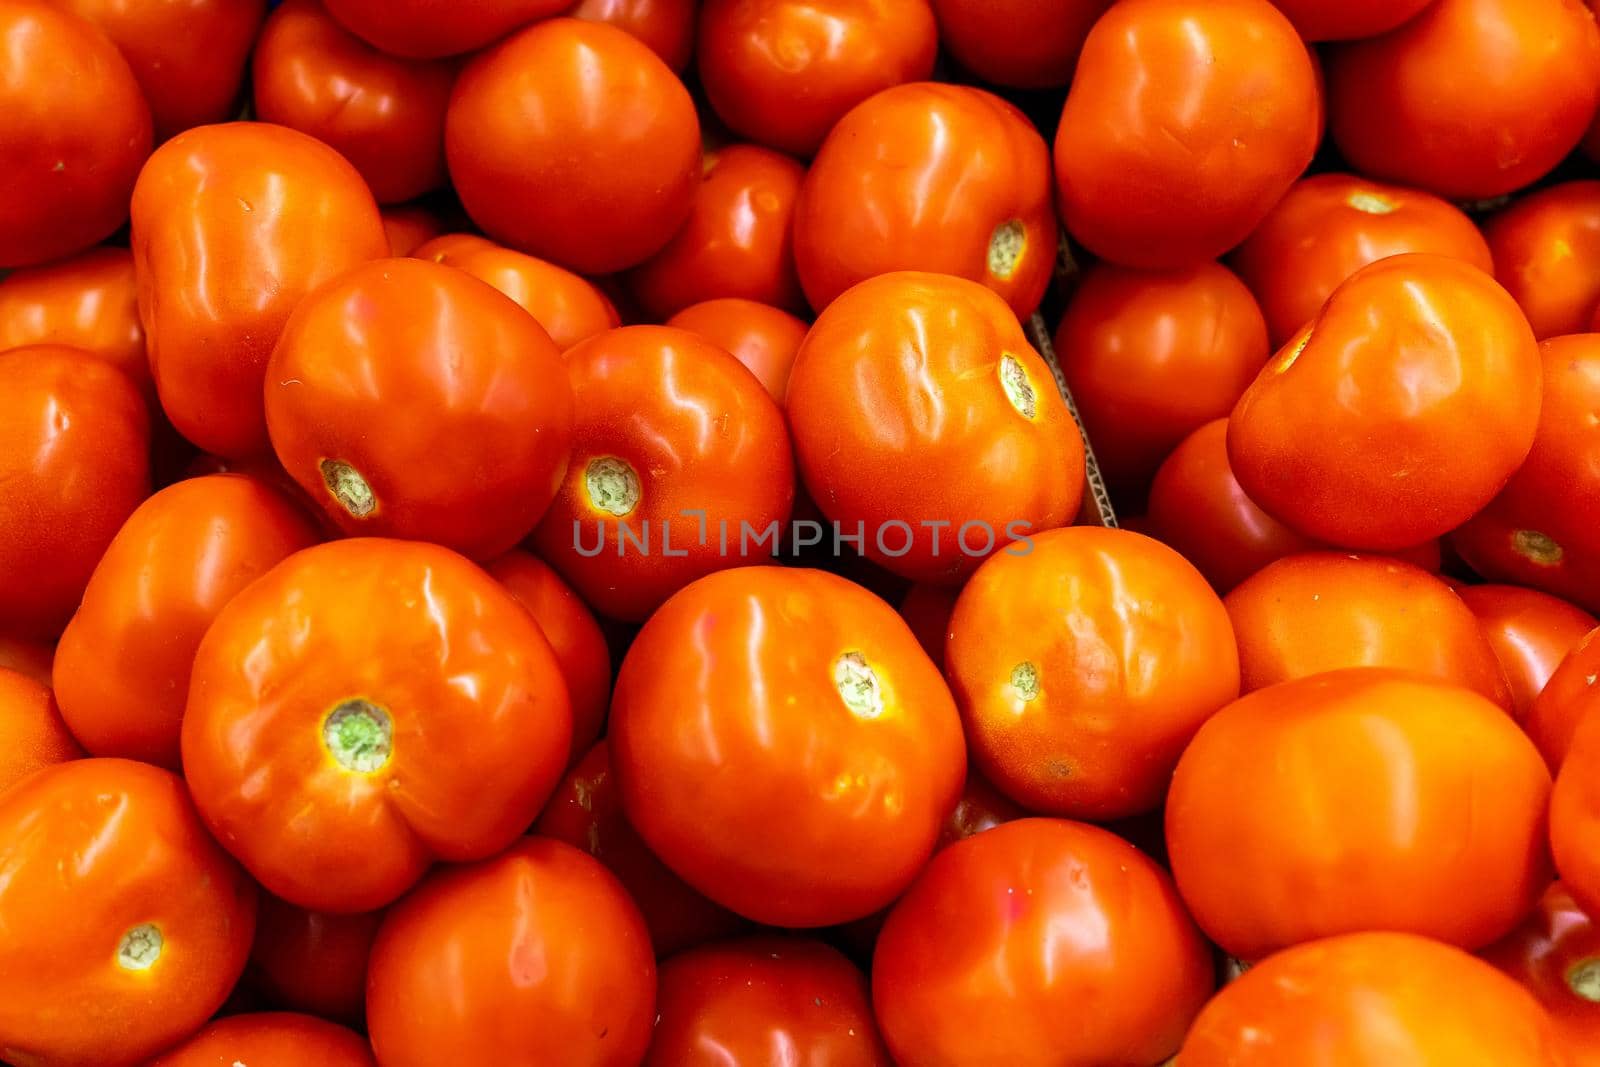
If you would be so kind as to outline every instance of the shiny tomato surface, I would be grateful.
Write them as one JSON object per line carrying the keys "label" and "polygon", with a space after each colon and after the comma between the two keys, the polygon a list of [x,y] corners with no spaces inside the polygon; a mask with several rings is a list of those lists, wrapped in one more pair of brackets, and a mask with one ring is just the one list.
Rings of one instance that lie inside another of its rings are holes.
{"label": "shiny tomato surface", "polygon": [[608,23],[632,35],[648,46],[673,70],[681,74],[688,65],[694,45],[697,0],[580,0],[567,14],[578,19]]}
{"label": "shiny tomato surface", "polygon": [[1511,934],[1482,953],[1483,958],[1501,969],[1534,994],[1550,1015],[1569,1056],[1571,1067],[1600,1067],[1600,924],[1582,911],[1564,886],[1557,882],[1545,894],[1536,910]]}
{"label": "shiny tomato surface", "polygon": [[725,298],[702,302],[683,309],[667,320],[666,325],[693,332],[730,353],[757,377],[780,406],[784,405],[789,376],[796,355],[809,329],[804,321],[779,308],[736,298]]}
{"label": "shiny tomato surface", "polygon": [[232,1016],[209,1024],[190,1040],[152,1061],[148,1067],[217,1067],[221,1064],[272,1067],[376,1067],[370,1048],[360,1035],[344,1027],[311,1016],[288,1013],[263,1013]]}
{"label": "shiny tomato surface", "polygon": [[154,396],[143,331],[138,315],[134,264],[128,250],[103,246],[49,265],[13,271],[0,281],[0,351],[36,344],[66,345],[97,355],[123,372],[150,398]]}
{"label": "shiny tomato surface", "polygon": [[339,22],[380,50],[400,57],[432,58],[476,51],[524,25],[560,13],[572,0],[327,0],[328,10]]}
{"label": "shiny tomato surface", "polygon": [[1496,276],[1524,309],[1538,339],[1589,331],[1600,305],[1600,181],[1575,181],[1552,186],[1519,199],[1485,223],[1485,232],[1494,256]]}
{"label": "shiny tomato surface", "polygon": [[1600,836],[1600,715],[1586,714],[1577,724],[1557,776],[1550,806],[1550,835],[1556,867],[1564,883],[1582,909],[1589,915],[1600,914],[1600,849],[1595,848]]}
{"label": "shiny tomato surface", "polygon": [[38,769],[83,757],[83,751],[61,718],[55,699],[48,684],[12,669],[0,667],[0,795]]}
{"label": "shiny tomato surface", "polygon": [[1524,726],[1554,772],[1563,764],[1579,723],[1600,707],[1600,645],[1600,628],[1591,631],[1561,660],[1530,708]]}
{"label": "shiny tomato surface", "polygon": [[1110,7],[1113,0],[933,0],[942,46],[960,65],[986,83],[1018,88],[1044,88],[1068,85],[1085,40],[1095,21]]}
{"label": "shiny tomato surface", "polygon": [[543,327],[560,350],[565,351],[585,339],[621,325],[619,313],[601,289],[587,279],[553,263],[487,242],[467,241],[450,246],[432,242],[414,251],[429,251],[432,255],[419,257],[442,262],[481,279],[520,305]]}
{"label": "shiny tomato surface", "polygon": [[276,1006],[343,1022],[358,1022],[364,1015],[367,968],[371,947],[382,918],[381,911],[341,915],[308,910],[262,894],[246,980]]}
{"label": "shiny tomato surface", "polygon": [[1525,721],[1534,703],[1564,658],[1600,623],[1593,615],[1560,599],[1538,591],[1515,586],[1487,584],[1462,587],[1457,593],[1477,618],[1506,675],[1516,716]]}

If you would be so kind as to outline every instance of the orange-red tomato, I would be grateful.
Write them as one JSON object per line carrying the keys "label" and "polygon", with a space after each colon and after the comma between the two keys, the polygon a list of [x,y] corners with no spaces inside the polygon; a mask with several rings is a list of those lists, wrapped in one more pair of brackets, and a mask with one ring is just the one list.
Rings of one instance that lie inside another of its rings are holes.
{"label": "orange-red tomato", "polygon": [[562,18],[535,25],[473,59],[458,78],[445,125],[450,175],[469,215],[489,235],[511,246],[584,273],[608,273],[636,265],[662,249],[689,215],[698,184],[701,141],[693,102],[681,82],[650,49],[621,30],[605,24]]}
{"label": "orange-red tomato", "polygon": [[62,720],[53,694],[47,683],[11,669],[0,667],[0,795],[38,769],[82,757],[84,753]]}
{"label": "orange-red tomato", "polygon": [[341,915],[310,911],[263,894],[251,953],[249,979],[275,1006],[342,1021],[360,1021],[364,1012],[367,968],[372,944],[383,916],[381,911]]}
{"label": "orange-red tomato", "polygon": [[1180,759],[1165,808],[1167,845],[1179,889],[1203,930],[1229,954],[1248,963],[1301,941],[1363,930],[1406,930],[1475,950],[1506,934],[1533,906],[1552,874],[1544,830],[1551,778],[1536,750],[1503,709],[1468,689],[1413,673],[1371,666],[1335,671],[1276,685],[1245,696],[1209,719]]}
{"label": "orange-red tomato", "polygon": [[1056,175],[1065,223],[1074,237],[1102,258],[1135,268],[1173,268],[1215,258],[1246,238],[1311,161],[1319,138],[1321,108],[1318,79],[1305,46],[1289,23],[1267,0],[1126,0],[1113,6],[1088,35],[1055,141]]}
{"label": "orange-red tomato", "polygon": [[656,974],[649,938],[638,910],[613,876],[593,858],[561,842],[530,837],[492,861],[437,873],[388,913],[374,946],[368,989],[368,1020],[373,1044],[383,1067],[436,1067],[440,1064],[560,1064],[564,1067],[635,1067],[644,1056],[655,1015]]}
{"label": "orange-red tomato", "polygon": [[253,89],[256,114],[261,120],[300,130],[335,148],[357,168],[380,204],[407,201],[442,185],[446,179],[443,139],[445,116],[456,72],[449,61],[407,60],[382,53],[329,17],[319,0],[288,0],[271,15],[257,42],[253,63]]}
{"label": "orange-red tomato", "polygon": [[132,203],[132,243],[150,362],[165,413],[180,433],[202,449],[231,459],[266,453],[269,448],[262,399],[266,362],[291,311],[307,293],[359,263],[386,255],[387,242],[377,207],[358,172],[334,150],[301,133],[265,123],[235,123],[189,130],[158,149],[140,175]]}
{"label": "orange-red tomato", "polygon": [[381,216],[388,242],[391,256],[410,256],[422,246],[443,233],[444,223],[439,217],[427,208],[417,206],[382,208]]}
{"label": "orange-red tomato", "polygon": [[784,405],[789,376],[795,356],[809,329],[804,321],[781,309],[739,298],[725,298],[702,302],[683,309],[667,320],[666,325],[695,333],[729,352],[757,377],[780,406]]}
{"label": "orange-red tomato", "polygon": [[96,27],[44,0],[0,0],[0,53],[8,57],[0,79],[0,154],[6,161],[0,172],[0,270],[48,262],[84,249],[111,234],[127,217],[130,191],[151,147],[151,114],[131,69],[116,48]]}
{"label": "orange-red tomato", "polygon": [[1600,1067],[1600,924],[1582,911],[1564,886],[1557,882],[1545,894],[1538,907],[1516,931],[1484,952],[1482,957],[1518,981],[1535,996],[1549,1013],[1570,1060],[1570,1067]]}
{"label": "orange-red tomato", "polygon": [[295,554],[232,599],[207,631],[196,656],[182,732],[183,768],[206,823],[270,892],[302,907],[343,913],[373,910],[388,904],[418,880],[435,857],[452,863],[481,859],[506,847],[531,823],[560,777],[569,751],[570,711],[557,660],[531,615],[489,575],[444,548],[413,542],[359,539],[321,545]]}
{"label": "orange-red tomato", "polygon": [[937,53],[937,25],[928,0],[709,0],[700,7],[697,68],[710,105],[727,126],[742,136],[804,158],[814,154],[835,124],[858,103],[889,87],[931,77]]}
{"label": "orange-red tomato", "polygon": [[35,680],[48,687],[52,679],[53,645],[44,642],[0,634],[0,669],[11,670]]}
{"label": "orange-red tomato", "polygon": [[1414,17],[1426,7],[1432,0],[1273,0],[1274,4],[1290,18],[1296,28],[1307,41],[1351,40],[1375,36],[1396,28]]}
{"label": "orange-red tomato", "polygon": [[965,724],[974,764],[1002,791],[1032,811],[1105,821],[1157,808],[1177,759],[1203,721],[1239,694],[1238,658],[1226,610],[1202,576],[1174,551],[1141,534],[1097,527],[1078,527],[1037,534],[1027,555],[998,554],[983,565],[964,587],[949,623],[944,665]]}
{"label": "orange-red tomato", "polygon": [[221,1006],[244,967],[254,925],[257,891],[247,878],[206,834],[178,776],[132,761],[93,759],[68,762],[39,771],[0,796],[0,915],[4,915],[5,938],[0,938],[0,1054],[7,1062],[65,1067],[130,1067],[190,1035]]}
{"label": "orange-red tomato", "polygon": [[787,409],[804,483],[821,511],[870,559],[898,575],[918,581],[957,582],[995,551],[1019,551],[1018,539],[1069,523],[1078,511],[1084,485],[1082,440],[1049,370],[1029,343],[1011,309],[993,291],[964,278],[916,272],[897,272],[864,281],[834,301],[813,326],[795,359],[788,386]]}
{"label": "orange-red tomato", "polygon": [[1491,500],[1528,456],[1540,418],[1540,355],[1532,334],[1517,304],[1489,275],[1457,259],[1410,253],[1373,263],[1339,286],[1315,320],[1279,351],[1243,396],[1230,417],[1227,449],[1240,486],[1266,511],[1302,535],[1353,548],[1388,550],[1410,547],[1457,527]]}
{"label": "orange-red tomato", "polygon": [[288,1013],[260,1013],[233,1016],[211,1023],[185,1043],[151,1062],[148,1067],[218,1067],[225,1064],[246,1067],[377,1067],[369,1046],[358,1034],[341,1026],[313,1017]]}
{"label": "orange-red tomato", "polygon": [[1600,306],[1600,181],[1573,181],[1543,189],[1520,199],[1487,221],[1483,229],[1493,253],[1495,275],[1519,303],[1539,340],[1588,331]]}
{"label": "orange-red tomato", "polygon": [[1510,192],[1541,178],[1577,146],[1593,118],[1600,95],[1600,32],[1583,0],[1434,0],[1415,18],[1387,34],[1331,50],[1327,71],[1330,126],[1334,141],[1354,169],[1373,178],[1415,186],[1454,199],[1490,198]]}
{"label": "orange-red tomato", "polygon": [[382,51],[407,58],[434,58],[477,51],[525,24],[560,13],[572,0],[325,0],[329,13],[348,29]]}
{"label": "orange-red tomato", "polygon": [[666,603],[646,624],[624,659],[613,700],[609,743],[627,817],[653,851],[690,885],[740,915],[777,926],[822,926],[867,916],[899,896],[925,862],[961,790],[966,764],[959,717],[942,678],[892,608],[858,586],[823,571],[754,567],[721,572],[696,582]]}
{"label": "orange-red tomato", "polygon": [[1550,836],[1556,866],[1565,884],[1582,909],[1591,916],[1600,914],[1600,837],[1600,715],[1586,714],[1577,724],[1556,779],[1549,810]]}
{"label": "orange-red tomato", "polygon": [[820,311],[857,282],[896,270],[919,270],[953,275],[980,282],[999,294],[1024,319],[1038,306],[1054,266],[1057,243],[1048,147],[1024,115],[1009,103],[978,88],[919,82],[887,89],[852,109],[830,132],[805,177],[795,209],[794,252],[801,282],[811,306]]}
{"label": "orange-red tomato", "polygon": [[125,249],[104,247],[49,265],[15,271],[0,281],[0,351],[35,344],[67,345],[97,355],[124,372],[148,396],[153,397],[153,387],[137,305],[135,271],[131,253]]}
{"label": "orange-red tomato", "polygon": [[467,233],[445,233],[431,238],[413,249],[411,257],[457,267],[460,259],[470,252],[487,248],[500,248],[495,243],[479,235]]}
{"label": "orange-red tomato", "polygon": [[94,355],[64,346],[38,345],[0,353],[0,509],[0,629],[21,635],[54,637],[75,610],[95,565],[123,522],[149,492],[149,421],[144,403],[128,378]]}
{"label": "orange-red tomato", "polygon": [[1583,637],[1560,662],[1529,709],[1524,728],[1544,756],[1552,772],[1559,770],[1565,760],[1578,724],[1586,718],[1600,717],[1600,659],[1600,628]]}
{"label": "orange-red tomato", "polygon": [[579,0],[578,4],[567,13],[573,17],[584,20],[609,23],[637,38],[649,47],[674,71],[681,73],[688,65],[694,45],[697,0]]}
{"label": "orange-red tomato", "polygon": [[1231,264],[1258,299],[1274,346],[1284,345],[1317,314],[1335,289],[1359,269],[1388,256],[1412,252],[1452,256],[1492,274],[1496,263],[1481,231],[1461,209],[1432,194],[1346,174],[1324,173],[1298,181],[1230,258]]}
{"label": "orange-red tomato", "polygon": [[[872,972],[874,1004],[883,1033],[898,1062],[908,1064],[1004,1063],[1011,1067],[1100,1067],[1107,1064],[1154,1064],[1171,1055],[1214,986],[1213,959],[1164,872],[1131,845],[1099,828],[1061,820],[1025,819],[990,830],[941,851],[891,912],[877,943]],[[1067,1004],[1094,1006],[1092,1010],[1061,1010]]]}
{"label": "orange-red tomato", "polygon": [[1184,1067],[1282,1067],[1287,1064],[1337,1065],[1341,1067],[1439,1067],[1450,1064],[1493,1064],[1497,1067],[1567,1067],[1551,1020],[1524,989],[1480,960],[1438,942],[1401,933],[1357,933],[1300,946],[1253,967],[1223,989],[1198,1017],[1176,1061]]}
{"label": "orange-red tomato", "polygon": [[1600,623],[1592,614],[1555,597],[1534,590],[1508,585],[1477,585],[1460,588],[1458,594],[1477,618],[1506,675],[1516,716],[1523,721],[1562,660]]}
{"label": "orange-red tomato", "polygon": [[516,302],[542,326],[562,352],[588,338],[621,325],[621,319],[611,301],[594,283],[556,264],[464,235],[429,242],[415,250],[419,257],[443,263],[479,278]]}
{"label": "orange-red tomato", "polygon": [[899,604],[899,613],[935,664],[943,669],[946,643],[949,632],[949,624],[960,592],[959,588],[926,583],[916,583],[909,588]]}
{"label": "orange-red tomato", "polygon": [[962,66],[986,82],[1015,88],[1043,88],[1067,85],[1091,26],[1110,7],[1113,0],[932,0],[944,49]]}

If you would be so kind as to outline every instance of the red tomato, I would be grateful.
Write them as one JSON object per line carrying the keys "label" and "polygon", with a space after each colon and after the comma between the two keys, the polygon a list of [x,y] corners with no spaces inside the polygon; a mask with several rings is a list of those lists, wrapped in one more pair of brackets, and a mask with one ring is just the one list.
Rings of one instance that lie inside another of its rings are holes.
{"label": "red tomato", "polygon": [[368,989],[368,1019],[374,1048],[383,1067],[437,1067],[441,1064],[559,1064],[563,1067],[635,1067],[644,1056],[655,1015],[656,974],[648,935],[638,911],[616,879],[591,857],[561,842],[530,837],[492,861],[437,873],[388,913],[374,946]]}
{"label": "red tomato", "polygon": [[434,58],[476,51],[528,23],[561,13],[573,0],[326,0],[327,11],[347,28],[382,51],[407,58]]}
{"label": "red tomato", "polygon": [[1309,42],[1366,38],[1388,32],[1413,18],[1433,0],[1273,0],[1274,4],[1287,15],[1304,38]]}
{"label": "red tomato", "polygon": [[1047,366],[1030,345],[1010,308],[994,292],[964,278],[900,271],[860,283],[832,303],[814,325],[796,357],[788,386],[787,411],[805,485],[823,513],[872,560],[904,578],[952,584],[963,579],[986,557],[1033,533],[1067,524],[1077,514],[1084,484],[1082,439]]}
{"label": "red tomato", "polygon": [[85,755],[62,720],[54,697],[48,684],[11,669],[0,667],[0,795],[40,768],[80,758]]}
{"label": "red tomato", "polygon": [[738,298],[727,298],[707,301],[685,308],[668,319],[666,325],[696,333],[713,344],[728,351],[758,378],[779,405],[783,407],[790,372],[796,354],[808,331],[807,323],[780,309]]}
{"label": "red tomato", "polygon": [[411,256],[417,249],[442,234],[444,226],[443,221],[431,211],[422,207],[383,208],[381,214],[391,257]]}
{"label": "red tomato", "polygon": [[0,668],[14,671],[39,682],[47,687],[51,684],[54,649],[50,644],[23,638],[0,635]]}
{"label": "red tomato", "polygon": [[741,136],[805,158],[815,153],[835,124],[858,103],[891,86],[927,79],[932,75],[937,51],[937,25],[928,0],[707,0],[700,9],[698,39],[698,72],[709,103],[726,125]]}
{"label": "red tomato", "polygon": [[1600,850],[1595,846],[1600,840],[1600,715],[1586,714],[1576,725],[1571,742],[1558,771],[1549,811],[1550,835],[1556,868],[1579,906],[1589,915],[1600,915]]}
{"label": "red tomato", "polygon": [[233,598],[208,630],[197,652],[182,732],[183,767],[192,793],[208,825],[270,892],[302,907],[345,913],[381,908],[410,888],[435,858],[457,863],[480,859],[505,848],[530,824],[561,775],[569,751],[570,712],[557,661],[530,614],[490,576],[446,549],[418,543],[356,538],[298,552]]}
{"label": "red tomato", "polygon": [[1590,713],[1600,707],[1600,689],[1595,688],[1600,679],[1600,629],[1592,631],[1575,645],[1560,662],[1529,710],[1524,727],[1543,755],[1552,772],[1559,770],[1565,760],[1578,724],[1587,718],[1600,716]]}
{"label": "red tomato", "polygon": [[500,248],[495,243],[479,235],[464,233],[446,233],[432,238],[412,250],[411,257],[457,267],[459,260],[470,252],[487,248]]}
{"label": "red tomato", "polygon": [[694,44],[696,7],[696,0],[581,0],[568,14],[578,19],[608,23],[628,33],[647,45],[675,72],[681,73],[688,65]]}
{"label": "red tomato", "polygon": [[1555,597],[1533,590],[1507,585],[1478,585],[1459,588],[1459,596],[1476,616],[1498,658],[1510,686],[1514,712],[1520,721],[1526,719],[1532,706],[1562,660],[1600,621],[1585,611]]}
{"label": "red tomato", "polygon": [[936,666],[943,669],[946,643],[948,637],[950,620],[955,608],[960,589],[925,583],[918,583],[911,586],[899,603],[899,613]]}
{"label": "red tomato", "polygon": [[1180,892],[1207,935],[1230,955],[1247,962],[1314,938],[1372,929],[1409,931],[1475,950],[1504,935],[1529,911],[1551,878],[1544,833],[1551,778],[1536,750],[1503,710],[1472,691],[1410,672],[1369,667],[1335,671],[1276,685],[1245,696],[1206,721],[1178,764],[1165,809],[1167,846]]}
{"label": "red tomato", "polygon": [[263,894],[250,959],[250,979],[274,1005],[341,1021],[359,1021],[363,1017],[368,960],[382,912],[337,915],[306,910]]}
{"label": "red tomato", "polygon": [[264,123],[237,123],[194,129],[161,146],[141,173],[132,204],[132,242],[139,287],[139,302],[152,368],[164,410],[180,433],[202,449],[233,459],[266,453],[270,447],[261,403],[266,362],[292,309],[307,293],[357,264],[386,255],[387,241],[376,206],[360,175],[332,149],[301,133]]}
{"label": "red tomato", "polygon": [[254,103],[258,119],[300,130],[335,148],[357,168],[380,204],[407,201],[442,185],[446,179],[443,138],[445,116],[455,75],[454,65],[445,61],[408,60],[386,55],[348,31],[326,13],[320,0],[288,0],[269,18],[256,47],[253,64]]}
{"label": "red tomato", "polygon": [[472,60],[458,78],[445,126],[449,170],[467,213],[489,235],[513,247],[585,273],[608,273],[639,264],[663,248],[689,215],[698,184],[701,143],[693,102],[680,81],[644,44],[610,25],[558,18],[527,29]]}
{"label": "red tomato", "polygon": [[1521,198],[1486,222],[1484,231],[1493,252],[1496,276],[1519,303],[1539,339],[1588,331],[1600,305],[1600,181],[1575,181],[1549,187]]}
{"label": "red tomato", "polygon": [[1454,199],[1490,198],[1510,192],[1540,179],[1578,145],[1600,102],[1600,31],[1582,0],[1434,0],[1420,15],[1390,33],[1330,51],[1328,71],[1330,125],[1334,141],[1354,169],[1374,178],[1411,185]]}
{"label": "red tomato", "polygon": [[68,762],[39,771],[0,796],[0,915],[4,915],[6,936],[0,939],[0,1055],[12,1063],[73,1067],[131,1067],[191,1034],[222,1005],[244,966],[254,925],[256,888],[206,834],[178,776],[131,761],[97,759]]}
{"label": "red tomato", "polygon": [[414,251],[430,253],[419,257],[443,263],[479,278],[516,302],[539,323],[563,352],[589,337],[620,326],[621,320],[611,301],[593,282],[552,263],[477,239],[467,240],[463,238],[430,242]]}
{"label": "red tomato", "polygon": [[1230,258],[1233,267],[1259,300],[1273,346],[1282,346],[1315,317],[1334,290],[1359,269],[1388,256],[1412,252],[1451,256],[1491,273],[1496,265],[1483,235],[1464,211],[1431,194],[1344,174],[1325,173],[1299,180]]}
{"label": "red tomato", "polygon": [[1112,4],[1113,0],[933,0],[942,45],[959,64],[986,82],[1015,88],[1044,88],[1068,85],[1090,28]]}
{"label": "red tomato", "polygon": [[1484,959],[1501,969],[1534,994],[1550,1015],[1570,1059],[1570,1067],[1600,1067],[1600,965],[1600,924],[1581,911],[1566,888],[1558,883],[1547,890],[1538,908],[1515,932],[1483,953]]}
{"label": "red tomato", "polygon": [[123,371],[149,398],[154,395],[142,326],[138,314],[133,256],[124,248],[97,248],[58,263],[11,272],[0,284],[0,351],[36,344],[67,345],[94,354]]}
{"label": "red tomato", "polygon": [[[1171,1055],[1215,984],[1211,956],[1164,872],[1127,842],[1093,826],[1053,819],[1024,819],[994,829],[942,850],[891,912],[878,941],[872,971],[874,1004],[885,1037],[898,1062],[909,1064],[1005,1063],[1009,1067],[1101,1067],[1108,1064],[1153,1064]],[[1093,1005],[1093,1010],[1063,1010],[1063,1005]]]}
{"label": "red tomato", "polygon": [[341,1026],[308,1016],[288,1013],[243,1014],[213,1022],[184,1044],[151,1062],[148,1067],[217,1067],[226,1063],[241,1067],[304,1067],[313,1063],[318,1067],[377,1067],[369,1046],[358,1034]]}
{"label": "red tomato", "polygon": [[0,190],[0,270],[50,261],[87,248],[115,231],[127,219],[129,194],[151,146],[151,112],[127,63],[109,40],[92,25],[44,0],[0,0],[0,53],[7,57],[0,83]]}
{"label": "red tomato", "polygon": [[1287,20],[1265,0],[1125,0],[1114,5],[1088,34],[1055,141],[1056,175],[1064,219],[1071,234],[1101,258],[1139,268],[1175,268],[1217,257],[1247,237],[1311,161],[1319,138],[1321,105],[1317,75],[1305,46]]}

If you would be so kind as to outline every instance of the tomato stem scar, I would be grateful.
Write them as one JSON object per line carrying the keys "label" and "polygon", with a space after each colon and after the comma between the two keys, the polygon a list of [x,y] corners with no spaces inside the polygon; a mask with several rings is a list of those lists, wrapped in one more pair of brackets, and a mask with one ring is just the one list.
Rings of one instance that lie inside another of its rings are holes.
{"label": "tomato stem scar", "polygon": [[1393,200],[1378,193],[1366,190],[1359,190],[1349,194],[1346,201],[1351,207],[1364,213],[1378,215],[1385,215],[1398,210],[1398,206]]}
{"label": "tomato stem scar", "polygon": [[363,518],[372,513],[376,506],[376,498],[369,484],[355,468],[345,462],[337,460],[323,460],[320,464],[320,472],[328,490],[344,509],[355,518]]}
{"label": "tomato stem scar", "polygon": [[1592,958],[1578,963],[1569,970],[1566,977],[1568,986],[1575,995],[1588,1002],[1600,1004],[1600,958]]}
{"label": "tomato stem scar", "polygon": [[145,923],[133,927],[126,931],[119,944],[117,954],[117,963],[125,969],[139,971],[148,970],[160,959],[165,940],[156,925]]}
{"label": "tomato stem scar", "polygon": [[342,768],[358,773],[371,773],[383,768],[392,754],[393,734],[392,720],[385,709],[367,700],[354,698],[339,703],[326,717],[323,728],[324,741],[330,753]]}
{"label": "tomato stem scar", "polygon": [[1009,280],[1014,274],[1026,248],[1025,228],[1020,220],[1013,219],[1000,223],[994,230],[988,247],[987,264],[989,273],[1002,280]]}
{"label": "tomato stem scar", "polygon": [[1010,684],[1019,694],[1025,702],[1030,702],[1038,696],[1039,690],[1039,673],[1036,665],[1030,662],[1024,662],[1017,665],[1010,674]]}
{"label": "tomato stem scar", "polygon": [[637,507],[641,494],[638,476],[630,465],[615,457],[602,457],[590,461],[585,470],[585,487],[592,506],[598,510],[620,517],[628,515]]}
{"label": "tomato stem scar", "polygon": [[1003,353],[998,365],[998,372],[1002,387],[1013,407],[1025,418],[1034,419],[1037,410],[1036,395],[1021,362],[1012,353]]}
{"label": "tomato stem scar", "polygon": [[861,653],[853,651],[841,655],[834,665],[833,673],[835,685],[847,707],[858,716],[866,718],[876,718],[884,712],[883,699],[877,676]]}
{"label": "tomato stem scar", "polygon": [[1558,542],[1542,532],[1530,530],[1517,530],[1512,535],[1513,550],[1519,555],[1538,565],[1551,566],[1559,564],[1564,556],[1564,550]]}

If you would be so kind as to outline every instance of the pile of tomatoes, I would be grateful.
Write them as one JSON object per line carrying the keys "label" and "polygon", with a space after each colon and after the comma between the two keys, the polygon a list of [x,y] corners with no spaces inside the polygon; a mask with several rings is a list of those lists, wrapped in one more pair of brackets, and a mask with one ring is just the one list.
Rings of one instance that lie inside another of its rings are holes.
{"label": "pile of tomatoes", "polygon": [[1600,27],[1583,0],[0,0],[0,1066],[42,1067],[1600,1067],[1600,586]]}

